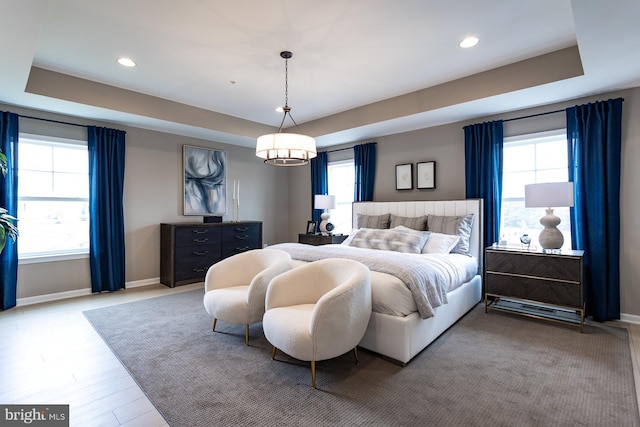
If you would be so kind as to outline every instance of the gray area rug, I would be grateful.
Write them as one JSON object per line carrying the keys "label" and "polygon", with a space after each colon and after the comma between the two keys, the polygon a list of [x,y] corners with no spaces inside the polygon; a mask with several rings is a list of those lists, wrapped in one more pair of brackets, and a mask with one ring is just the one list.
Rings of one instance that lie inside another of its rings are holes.
{"label": "gray area rug", "polygon": [[196,290],[88,311],[85,315],[172,427],[256,425],[308,426],[640,426],[627,330],[598,324],[586,326],[583,334],[572,328],[494,312],[486,314],[480,304],[403,368],[390,363],[365,350],[360,351],[360,365],[354,365],[353,353],[317,363],[317,390],[311,389],[310,366],[279,353],[275,362],[271,360],[271,345],[264,339],[260,323],[250,327],[250,347],[244,346],[244,326],[218,322],[217,333],[210,332],[212,323],[202,305],[203,290]]}

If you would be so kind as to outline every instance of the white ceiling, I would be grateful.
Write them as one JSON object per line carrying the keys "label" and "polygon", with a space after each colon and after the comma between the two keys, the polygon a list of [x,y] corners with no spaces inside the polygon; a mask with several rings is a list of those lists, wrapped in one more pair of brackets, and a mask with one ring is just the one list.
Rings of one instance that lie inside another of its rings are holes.
{"label": "white ceiling", "polygon": [[[0,0],[4,24],[0,28],[0,102],[247,146],[251,146],[259,129],[279,125],[282,116],[273,109],[284,102],[284,60],[278,55],[283,49],[294,52],[289,64],[289,101],[293,116],[304,131],[307,122],[320,147],[499,113],[640,85],[640,56],[635,53],[640,37],[638,0],[459,0],[453,1],[431,0],[235,0],[115,0],[103,1],[69,0],[30,1]],[[444,102],[441,108],[416,107],[411,113],[378,120],[374,115],[359,118],[362,107],[380,101],[380,108],[397,108],[392,99],[577,45],[584,75],[461,102]],[[106,107],[103,102],[91,102],[91,96],[52,95],[56,88],[44,90],[34,84],[45,85],[51,74],[31,75],[33,67],[63,74],[79,88],[87,80],[137,93],[167,100],[161,107],[182,104],[211,112],[212,126],[182,118],[168,119],[141,107],[137,109]],[[460,49],[457,42],[471,34],[481,39],[474,49]],[[115,62],[120,55],[135,59],[138,67],[127,69]],[[214,125],[228,116],[241,119],[233,129]],[[335,125],[335,114],[346,112],[351,122]]]}

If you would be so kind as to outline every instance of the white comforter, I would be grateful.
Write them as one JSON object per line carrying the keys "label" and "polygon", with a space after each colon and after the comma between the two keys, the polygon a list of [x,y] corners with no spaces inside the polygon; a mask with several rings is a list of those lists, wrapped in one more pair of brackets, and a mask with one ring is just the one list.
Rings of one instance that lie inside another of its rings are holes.
{"label": "white comforter", "polygon": [[[376,271],[372,270],[372,309],[376,312],[400,316],[404,316],[419,310],[412,292],[400,278],[391,274]],[[434,269],[434,277],[438,277],[438,287],[446,292],[455,289],[475,276],[477,272],[477,259],[468,256],[456,254],[401,254],[415,261],[423,260],[430,269]],[[304,257],[296,255],[295,248],[297,244],[273,245],[274,249],[286,249],[292,256],[294,266],[307,262],[299,259]],[[390,259],[397,257],[399,253],[379,250],[352,248],[365,252],[373,252],[384,257],[386,253]],[[323,253],[331,253],[331,247],[344,248],[344,245],[324,245]],[[344,253],[341,249],[337,249],[341,257],[344,257]],[[447,302],[445,297],[443,302]]]}

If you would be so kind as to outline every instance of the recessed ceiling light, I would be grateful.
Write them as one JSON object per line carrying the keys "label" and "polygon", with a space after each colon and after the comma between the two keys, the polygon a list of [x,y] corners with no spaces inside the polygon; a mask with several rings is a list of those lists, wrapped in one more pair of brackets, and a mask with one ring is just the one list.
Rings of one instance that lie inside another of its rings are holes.
{"label": "recessed ceiling light", "polygon": [[132,60],[128,58],[122,57],[117,59],[117,62],[122,65],[126,67],[135,67],[136,65],[136,63]]}
{"label": "recessed ceiling light", "polygon": [[478,44],[479,40],[478,38],[474,37],[468,37],[464,39],[459,43],[459,47],[465,48],[469,48],[474,46]]}

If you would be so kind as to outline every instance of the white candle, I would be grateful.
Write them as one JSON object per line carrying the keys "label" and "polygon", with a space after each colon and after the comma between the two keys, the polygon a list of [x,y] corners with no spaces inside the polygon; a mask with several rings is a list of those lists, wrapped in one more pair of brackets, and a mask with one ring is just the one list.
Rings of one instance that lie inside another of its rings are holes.
{"label": "white candle", "polygon": [[231,199],[235,200],[236,196],[236,180],[234,180],[233,183],[233,198]]}
{"label": "white candle", "polygon": [[239,204],[239,194],[240,182],[238,179],[237,195],[237,200]]}

